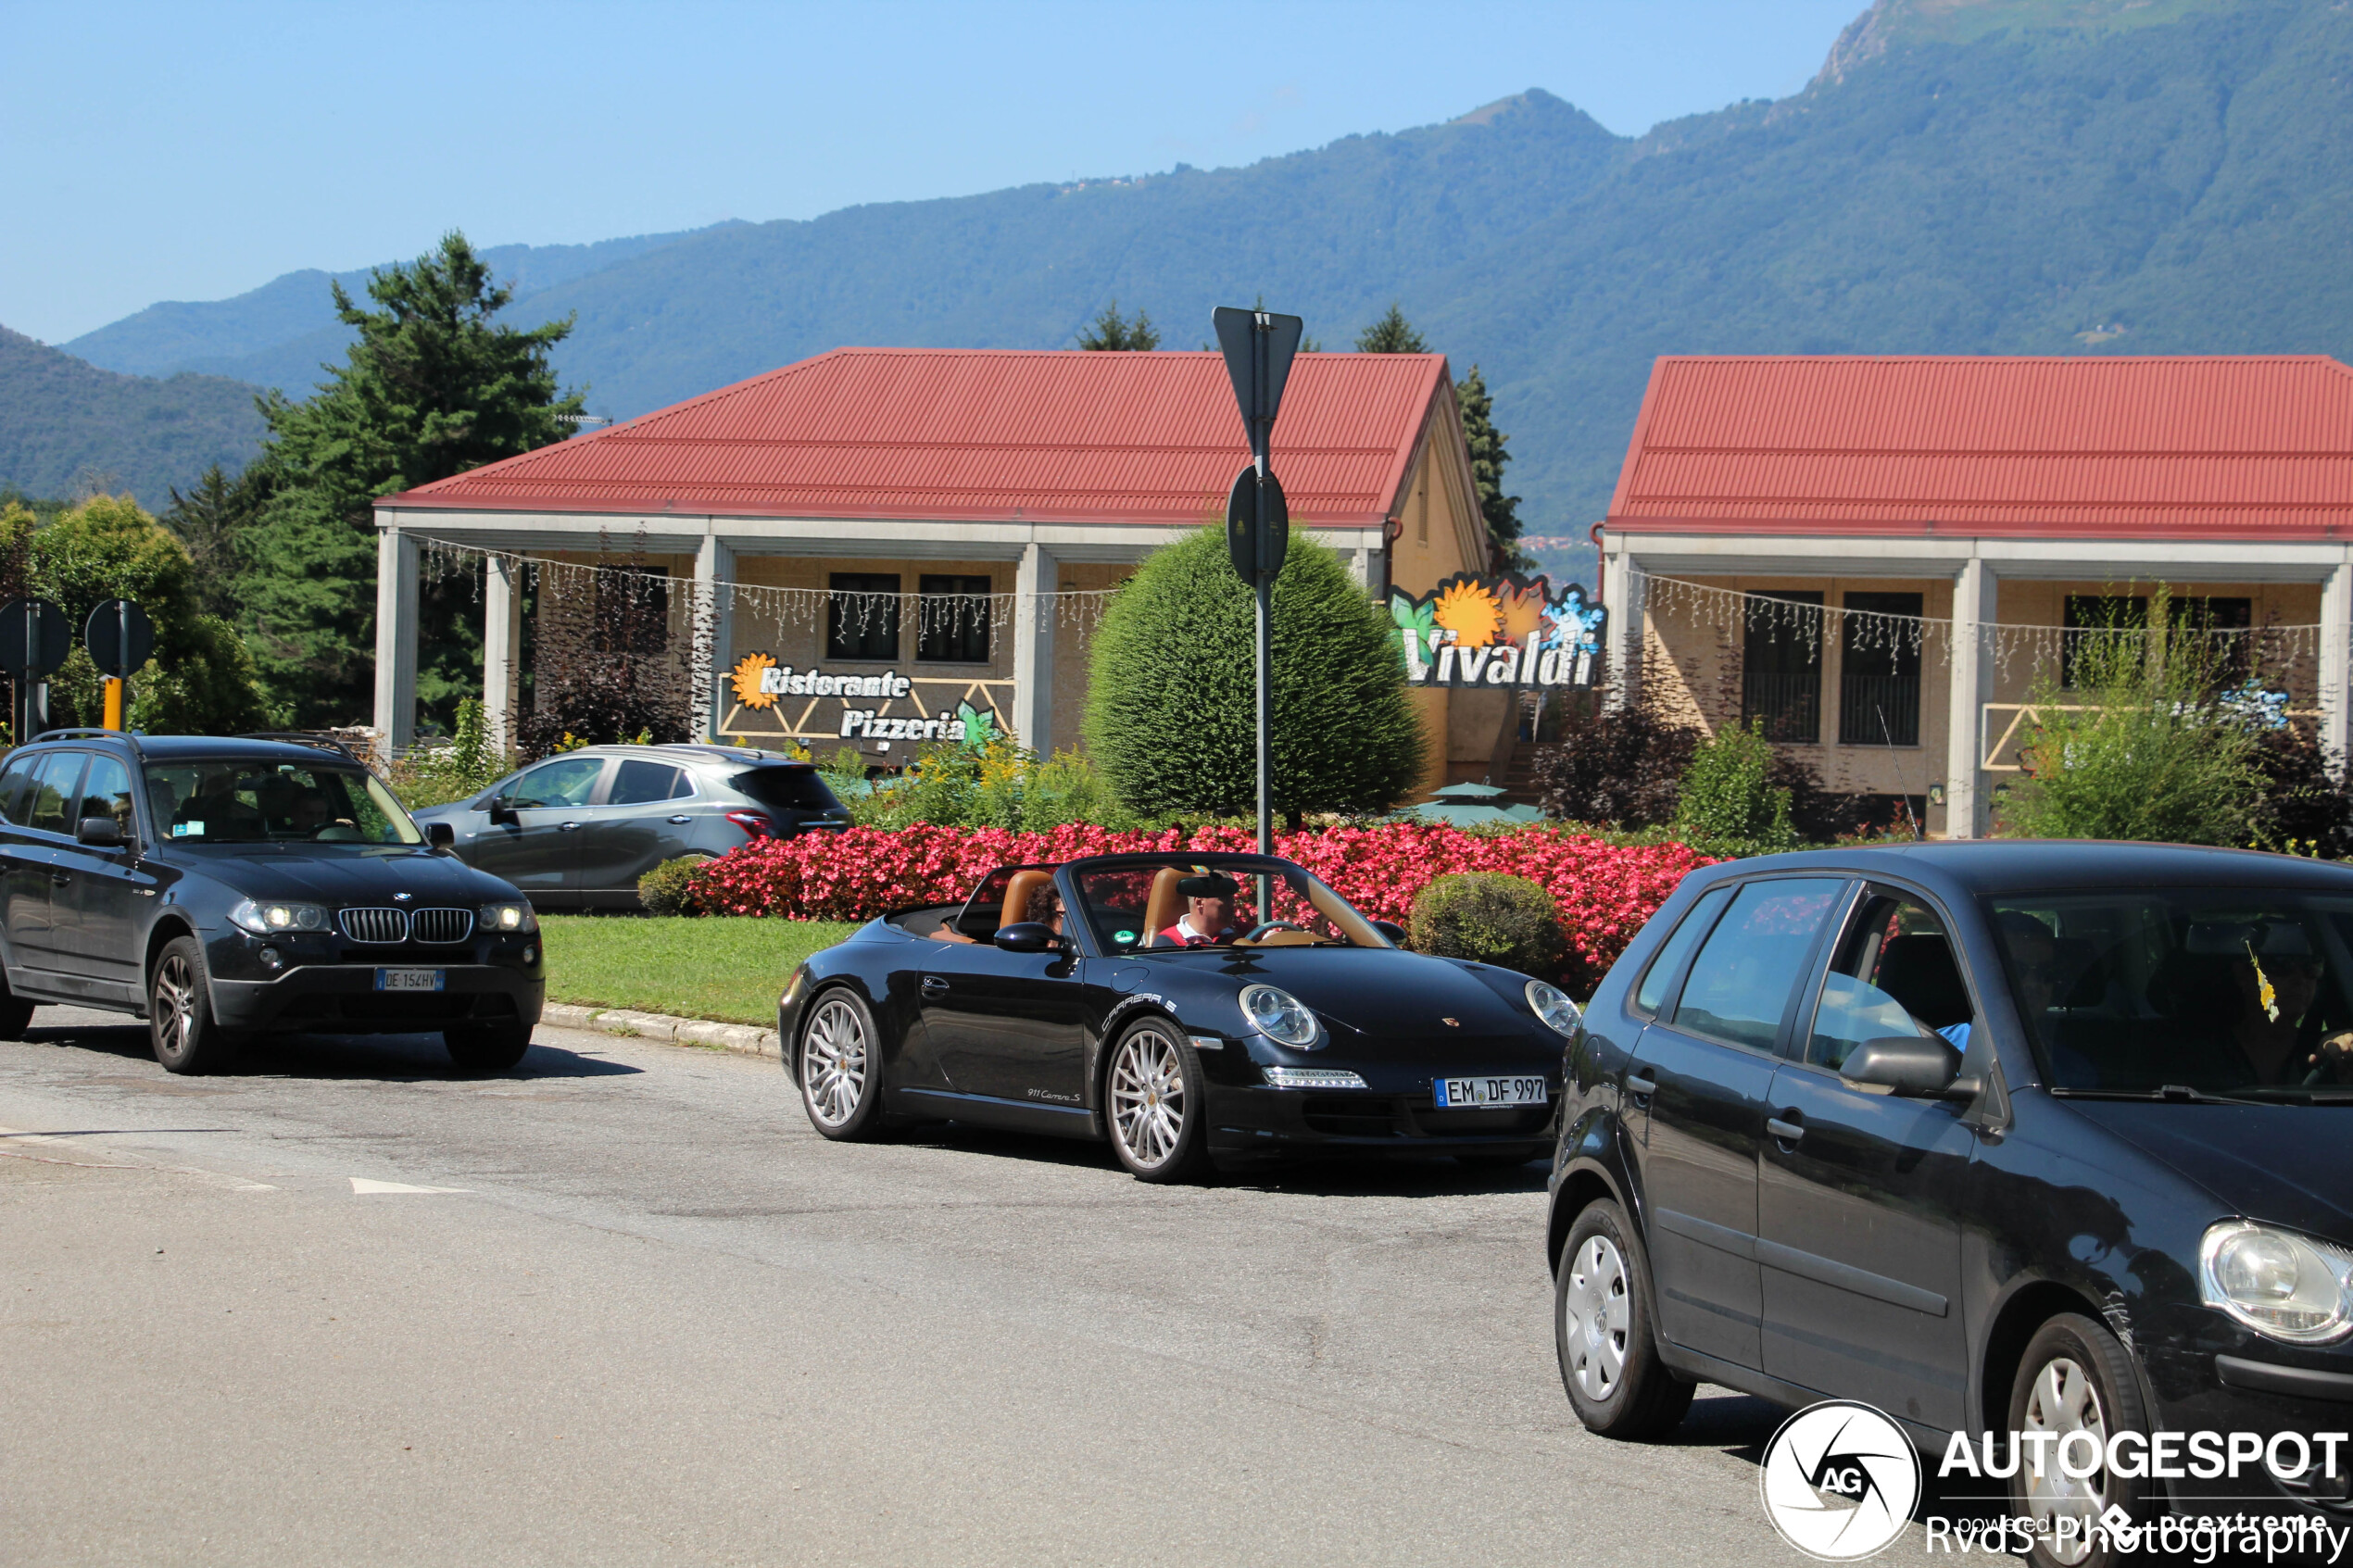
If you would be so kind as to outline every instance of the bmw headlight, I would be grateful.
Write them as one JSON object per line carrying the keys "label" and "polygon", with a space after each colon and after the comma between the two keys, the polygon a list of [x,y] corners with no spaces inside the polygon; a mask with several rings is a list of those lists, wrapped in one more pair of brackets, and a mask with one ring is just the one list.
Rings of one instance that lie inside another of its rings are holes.
{"label": "bmw headlight", "polygon": [[1244,1017],[1253,1028],[1277,1043],[1296,1048],[1311,1048],[1320,1043],[1320,1029],[1312,1012],[1299,1000],[1280,989],[1265,985],[1252,985],[1242,989],[1239,999]]}
{"label": "bmw headlight", "polygon": [[1524,988],[1528,1004],[1541,1021],[1563,1036],[1573,1037],[1581,1022],[1581,1011],[1571,998],[1557,987],[1540,980],[1530,980]]}
{"label": "bmw headlight", "polygon": [[2353,1330],[2353,1253],[2289,1232],[2242,1221],[2230,1221],[2208,1229],[2199,1253],[2202,1300],[2266,1336],[2291,1343],[2316,1344],[2335,1341]]}
{"label": "bmw headlight", "polygon": [[329,911],[321,905],[298,902],[248,899],[236,906],[230,913],[229,919],[238,926],[256,935],[275,935],[299,932],[320,932],[327,929],[330,922]]}
{"label": "bmw headlight", "polygon": [[482,929],[494,934],[522,934],[536,931],[538,926],[532,905],[527,900],[487,904],[480,908],[478,919]]}

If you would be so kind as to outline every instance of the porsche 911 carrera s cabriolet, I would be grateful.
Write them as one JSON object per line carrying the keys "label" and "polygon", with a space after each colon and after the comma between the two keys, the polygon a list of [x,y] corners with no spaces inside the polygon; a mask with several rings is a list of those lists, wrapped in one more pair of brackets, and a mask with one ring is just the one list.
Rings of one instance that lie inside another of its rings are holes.
{"label": "porsche 911 carrera s cabriolet", "polygon": [[962,903],[905,909],[876,920],[799,965],[779,1002],[779,1035],[812,1124],[828,1139],[859,1139],[915,1123],[952,1121],[1109,1142],[1128,1171],[1151,1183],[1198,1179],[1214,1166],[1314,1149],[1443,1153],[1472,1163],[1517,1164],[1550,1151],[1566,1049],[1582,1024],[1575,1003],[1554,985],[1502,968],[1404,951],[1401,928],[1368,919],[1301,866],[1271,857],[1177,852],[997,868]]}

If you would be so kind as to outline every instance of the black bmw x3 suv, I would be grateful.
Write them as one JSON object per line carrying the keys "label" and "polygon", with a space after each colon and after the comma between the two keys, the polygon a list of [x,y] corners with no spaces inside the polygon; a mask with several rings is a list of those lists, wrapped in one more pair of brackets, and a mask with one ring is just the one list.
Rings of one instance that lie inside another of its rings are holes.
{"label": "black bmw x3 suv", "polygon": [[266,1032],[439,1033],[460,1070],[500,1072],[521,1060],[541,1012],[545,988],[540,936],[532,907],[513,887],[450,854],[447,827],[424,831],[358,759],[338,747],[269,738],[148,737],[106,730],[49,732],[7,755],[0,784],[0,1038],[20,1038],[37,1003],[70,1004],[129,1013],[149,1021],[157,1059],[172,1073],[195,1073],[225,1066],[241,1036]]}

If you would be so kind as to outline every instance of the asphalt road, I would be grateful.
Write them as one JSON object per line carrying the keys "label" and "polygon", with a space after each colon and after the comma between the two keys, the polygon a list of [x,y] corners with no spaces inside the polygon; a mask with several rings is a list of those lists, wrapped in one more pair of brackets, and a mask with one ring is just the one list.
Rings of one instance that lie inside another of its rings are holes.
{"label": "asphalt road", "polygon": [[[1793,1564],[1760,1512],[1754,1461],[1780,1413],[1758,1401],[1706,1389],[1676,1443],[1631,1448],[1585,1435],[1561,1395],[1551,1348],[1541,1167],[1477,1174],[1444,1161],[1335,1166],[1195,1190],[1142,1186],[1093,1147],[956,1130],[879,1147],[824,1144],[771,1061],[548,1029],[514,1075],[454,1079],[432,1039],[308,1040],[256,1048],[233,1076],[174,1079],[147,1055],[143,1025],[44,1009],[26,1040],[0,1050],[0,1563],[761,1563]],[[373,1182],[457,1192],[360,1191]]]}

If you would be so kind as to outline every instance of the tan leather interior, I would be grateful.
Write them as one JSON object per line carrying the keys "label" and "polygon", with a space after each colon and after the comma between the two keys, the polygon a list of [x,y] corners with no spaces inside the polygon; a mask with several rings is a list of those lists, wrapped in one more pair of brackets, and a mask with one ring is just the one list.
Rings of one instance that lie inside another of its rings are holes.
{"label": "tan leather interior", "polygon": [[933,939],[947,942],[971,944],[974,939],[950,927],[944,925],[929,934]]}
{"label": "tan leather interior", "polygon": [[1330,940],[1311,931],[1278,930],[1270,932],[1252,943],[1245,938],[1237,938],[1238,945],[1275,947],[1315,945]]}
{"label": "tan leather interior", "polygon": [[1028,920],[1027,909],[1029,902],[1036,890],[1051,883],[1052,872],[1041,870],[1026,870],[1014,873],[1009,884],[1001,909],[1000,926],[1023,922]]}
{"label": "tan leather interior", "polygon": [[1145,915],[1146,947],[1164,946],[1162,934],[1186,913],[1187,904],[1177,888],[1187,874],[1180,867],[1163,867],[1156,874],[1149,893]]}

